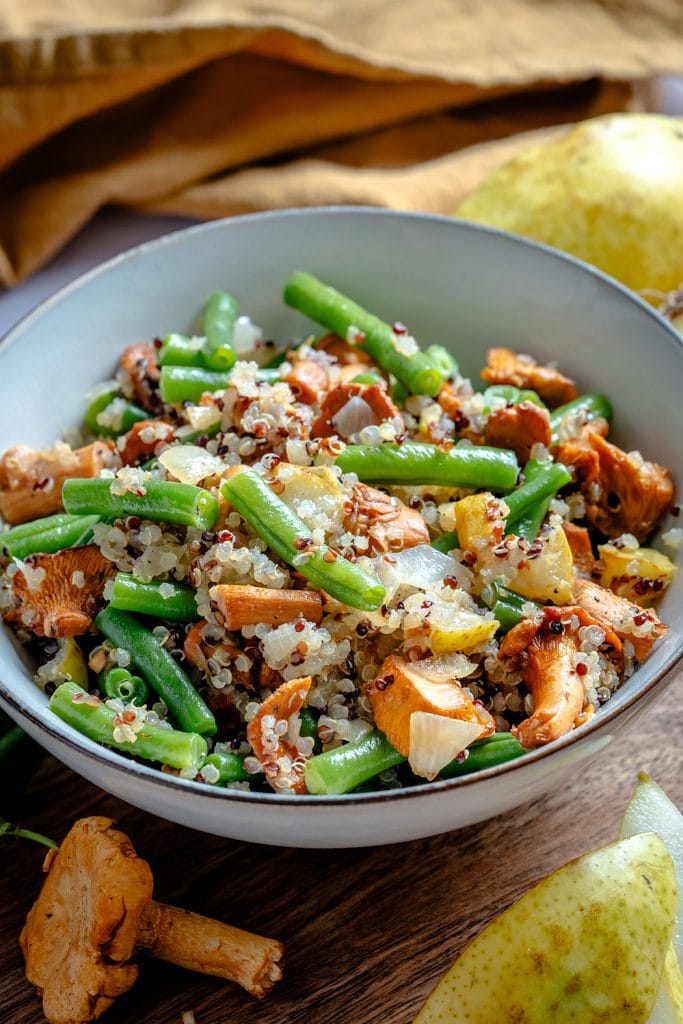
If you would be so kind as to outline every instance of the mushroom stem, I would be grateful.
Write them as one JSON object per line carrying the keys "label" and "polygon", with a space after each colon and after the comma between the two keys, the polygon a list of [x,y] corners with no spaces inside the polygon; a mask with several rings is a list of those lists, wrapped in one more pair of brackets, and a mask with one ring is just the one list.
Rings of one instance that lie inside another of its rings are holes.
{"label": "mushroom stem", "polygon": [[280,942],[262,937],[182,909],[151,901],[142,913],[138,927],[136,946],[155,957],[197,972],[214,975],[235,982],[256,997],[262,998],[282,976],[281,960],[285,949]]}

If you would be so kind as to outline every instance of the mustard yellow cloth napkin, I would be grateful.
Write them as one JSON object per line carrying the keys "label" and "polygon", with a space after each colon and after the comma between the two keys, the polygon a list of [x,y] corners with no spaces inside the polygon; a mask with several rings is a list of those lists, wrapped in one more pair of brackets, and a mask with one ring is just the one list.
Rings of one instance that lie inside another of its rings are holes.
{"label": "mustard yellow cloth napkin", "polygon": [[0,283],[13,284],[49,258],[104,204],[114,203],[209,217],[269,207],[352,202],[450,212],[464,192],[511,147],[492,143],[524,131],[626,107],[631,99],[631,82],[683,67],[683,8],[679,0],[285,0],[269,3],[264,0],[49,0],[0,0]]}

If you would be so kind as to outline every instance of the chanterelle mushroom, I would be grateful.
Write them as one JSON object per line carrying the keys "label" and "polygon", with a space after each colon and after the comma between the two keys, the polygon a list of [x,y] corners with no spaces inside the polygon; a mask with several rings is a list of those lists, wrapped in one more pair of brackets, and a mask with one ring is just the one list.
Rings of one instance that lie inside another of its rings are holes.
{"label": "chanterelle mushroom", "polygon": [[99,1018],[116,999],[131,987],[139,974],[132,959],[137,949],[184,967],[235,981],[255,996],[262,997],[281,976],[282,944],[152,900],[153,881],[150,866],[137,855],[129,839],[107,817],[91,817],[75,822],[56,855],[46,860],[47,877],[38,898],[30,911],[19,941],[26,961],[26,976],[42,996],[45,1016],[53,1024],[82,1024]]}
{"label": "chanterelle mushroom", "polygon": [[5,621],[22,625],[39,636],[57,638],[82,635],[91,627],[93,618],[102,605],[105,582],[116,571],[113,563],[104,557],[95,544],[69,548],[51,554],[35,554],[27,557],[12,578],[12,591],[16,606],[4,614]]}
{"label": "chanterelle mushroom", "polygon": [[580,606],[548,607],[537,617],[520,621],[506,636],[500,646],[499,659],[511,659],[521,667],[524,679],[534,701],[534,713],[511,730],[525,748],[535,748],[555,740],[571,730],[583,714],[590,715],[594,710],[586,704],[585,679],[586,663],[578,664],[577,655],[581,654],[582,635],[588,639],[587,627],[597,627],[597,646],[604,649],[619,677],[623,674],[623,653],[621,641],[607,626],[602,627]]}

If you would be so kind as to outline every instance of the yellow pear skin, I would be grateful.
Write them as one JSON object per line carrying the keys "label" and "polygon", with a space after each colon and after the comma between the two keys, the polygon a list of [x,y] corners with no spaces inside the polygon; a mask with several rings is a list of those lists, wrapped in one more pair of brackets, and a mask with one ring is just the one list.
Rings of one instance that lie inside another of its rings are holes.
{"label": "yellow pear skin", "polygon": [[635,290],[654,290],[666,294],[683,282],[683,119],[659,114],[615,114],[583,121],[556,138],[530,147],[489,175],[460,205],[456,215],[465,219],[511,231],[564,250],[600,268]]}
{"label": "yellow pear skin", "polygon": [[582,857],[551,874],[496,918],[466,949],[438,985],[416,1018],[415,1024],[645,1024],[653,1008],[673,930],[677,901],[674,867],[666,846],[659,836],[649,833],[626,838]]}

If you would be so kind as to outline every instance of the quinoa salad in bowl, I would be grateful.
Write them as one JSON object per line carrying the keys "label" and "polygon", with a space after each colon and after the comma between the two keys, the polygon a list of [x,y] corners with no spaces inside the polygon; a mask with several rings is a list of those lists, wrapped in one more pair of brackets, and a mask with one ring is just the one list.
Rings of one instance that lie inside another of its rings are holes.
{"label": "quinoa salad in bowl", "polygon": [[[308,337],[272,339],[230,293],[210,295],[195,336],[172,334],[126,346],[111,378],[87,397],[80,435],[40,451],[19,443],[0,458],[0,612],[35,660],[35,678],[55,715],[84,736],[169,773],[210,786],[264,793],[329,795],[403,788],[468,774],[521,757],[578,729],[600,711],[668,629],[653,607],[671,581],[675,567],[665,551],[647,544],[674,504],[673,478],[652,452],[624,451],[608,439],[612,409],[602,391],[581,392],[562,369],[506,347],[505,338],[482,354],[481,382],[462,376],[450,340],[422,348],[403,322],[386,323],[310,273],[295,272],[284,285],[284,302],[321,326]],[[659,538],[671,555],[680,542],[680,528],[671,528]]]}

